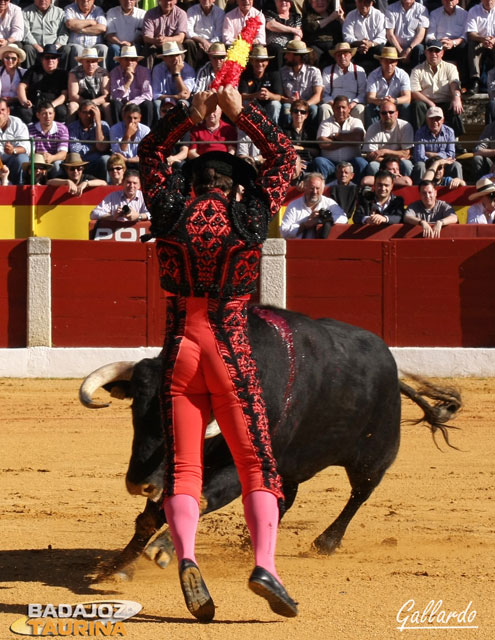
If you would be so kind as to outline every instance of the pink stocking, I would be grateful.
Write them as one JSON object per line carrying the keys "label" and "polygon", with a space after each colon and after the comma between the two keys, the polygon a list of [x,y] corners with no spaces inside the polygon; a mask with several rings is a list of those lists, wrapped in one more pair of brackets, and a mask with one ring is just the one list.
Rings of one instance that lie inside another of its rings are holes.
{"label": "pink stocking", "polygon": [[270,492],[264,491],[253,491],[246,496],[244,500],[244,510],[246,522],[249,529],[255,556],[255,564],[266,569],[279,580],[275,567],[275,554],[279,514],[278,503],[276,496]]}
{"label": "pink stocking", "polygon": [[195,542],[197,526],[199,518],[199,505],[195,498],[189,495],[184,494],[180,494],[165,498],[164,505],[165,514],[169,525],[179,564],[183,558],[187,558],[195,562]]}

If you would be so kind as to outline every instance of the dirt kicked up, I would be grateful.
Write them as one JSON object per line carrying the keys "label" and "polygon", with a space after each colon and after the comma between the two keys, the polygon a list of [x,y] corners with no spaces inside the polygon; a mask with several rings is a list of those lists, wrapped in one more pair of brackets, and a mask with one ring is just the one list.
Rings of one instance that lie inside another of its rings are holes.
{"label": "dirt kicked up", "polygon": [[[426,428],[403,424],[400,454],[382,482],[351,523],[341,548],[332,556],[320,556],[311,551],[311,541],[327,527],[344,505],[350,490],[343,470],[331,467],[301,487],[296,503],[283,520],[279,533],[278,570],[290,592],[299,602],[300,617],[288,620],[276,617],[264,602],[246,588],[252,563],[239,501],[201,521],[198,536],[198,560],[217,608],[214,622],[203,626],[191,618],[184,604],[177,577],[176,561],[163,571],[148,560],[140,559],[133,582],[91,582],[91,574],[97,564],[125,546],[133,533],[133,522],[145,503],[126,494],[124,480],[132,437],[128,401],[114,400],[109,410],[89,411],[77,402],[79,380],[0,380],[1,450],[0,640],[19,638],[9,627],[28,612],[28,605],[127,600],[141,604],[143,609],[114,632],[133,640],[242,640],[306,638],[312,640],[437,640],[493,640],[495,632],[495,441],[494,379],[462,379],[446,381],[461,388],[465,407],[454,423],[462,430],[451,433],[451,441],[461,450],[436,449]],[[403,399],[404,418],[419,417],[418,408]],[[93,637],[105,637],[93,627]]]}

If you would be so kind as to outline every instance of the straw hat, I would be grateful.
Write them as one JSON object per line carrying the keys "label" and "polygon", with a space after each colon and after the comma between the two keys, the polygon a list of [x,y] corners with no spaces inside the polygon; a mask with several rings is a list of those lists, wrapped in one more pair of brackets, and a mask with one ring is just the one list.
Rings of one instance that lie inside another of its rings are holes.
{"label": "straw hat", "polygon": [[84,48],[81,55],[80,56],[76,56],[75,60],[79,62],[86,59],[87,60],[103,60],[103,56],[100,56],[97,51],[96,48],[90,47],[92,48]]}
{"label": "straw hat", "polygon": [[16,54],[19,60],[19,64],[25,61],[26,57],[24,50],[23,50],[15,44],[11,43],[0,48],[0,58],[3,58],[3,54],[8,52],[12,52]]}
{"label": "straw hat", "polygon": [[216,43],[211,44],[209,48],[207,54],[213,57],[226,57],[227,53],[227,51],[224,43],[218,42],[214,42]]}
{"label": "straw hat", "polygon": [[136,47],[132,45],[123,45],[121,48],[121,52],[119,56],[115,56],[114,59],[117,60],[129,58],[140,60],[144,59],[144,56],[137,55]]}
{"label": "straw hat", "polygon": [[468,198],[471,201],[479,198],[483,196],[491,193],[495,193],[495,184],[488,178],[480,178],[476,183],[476,192],[470,195]]}
{"label": "straw hat", "polygon": [[374,54],[374,58],[378,60],[382,59],[393,60],[397,61],[403,59],[403,58],[399,56],[395,47],[383,47],[380,54]]}
{"label": "straw hat", "polygon": [[276,56],[268,56],[268,52],[266,47],[262,45],[254,45],[249,56],[250,59],[265,60],[269,60],[274,58]]}
{"label": "straw hat", "polygon": [[174,41],[170,41],[172,42],[167,42],[163,43],[162,48],[162,53],[157,55],[158,58],[162,58],[170,56],[173,56],[181,54],[186,53],[186,50],[180,49],[178,43]]}
{"label": "straw hat", "polygon": [[[37,167],[42,169],[49,170],[53,167],[53,165],[45,162],[44,156],[40,153],[34,153],[34,162],[35,168]],[[25,162],[21,164],[22,170],[28,170],[31,166],[31,161]]]}
{"label": "straw hat", "polygon": [[61,163],[62,165],[67,166],[81,166],[89,164],[89,162],[86,162],[82,159],[80,154],[76,152],[71,152],[67,154],[66,159],[65,161]]}
{"label": "straw hat", "polygon": [[307,47],[304,41],[300,40],[292,40],[287,43],[286,49],[285,47],[284,52],[287,53],[292,53],[302,55],[310,53],[312,49]]}
{"label": "straw hat", "polygon": [[338,43],[335,48],[329,51],[329,52],[334,58],[336,53],[341,52],[350,52],[352,57],[356,54],[357,50],[357,48],[352,48],[348,42],[341,42],[343,43]]}

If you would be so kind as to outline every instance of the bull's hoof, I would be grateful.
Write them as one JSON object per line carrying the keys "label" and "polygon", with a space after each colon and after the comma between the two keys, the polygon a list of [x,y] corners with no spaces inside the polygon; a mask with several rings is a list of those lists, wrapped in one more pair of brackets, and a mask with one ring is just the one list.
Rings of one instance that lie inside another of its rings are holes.
{"label": "bull's hoof", "polygon": [[329,555],[335,553],[337,549],[341,546],[341,538],[330,536],[321,535],[315,539],[312,546],[318,553]]}
{"label": "bull's hoof", "polygon": [[145,556],[154,562],[158,566],[163,569],[167,568],[173,558],[175,553],[175,549],[169,534],[168,531],[158,537],[148,545],[144,551]]}

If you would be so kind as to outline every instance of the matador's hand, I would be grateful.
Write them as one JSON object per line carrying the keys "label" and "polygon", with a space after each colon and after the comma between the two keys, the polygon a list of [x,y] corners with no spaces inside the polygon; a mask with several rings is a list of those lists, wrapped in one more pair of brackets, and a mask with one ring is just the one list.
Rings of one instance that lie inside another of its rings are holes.
{"label": "matador's hand", "polygon": [[225,115],[234,123],[242,111],[242,97],[238,90],[231,85],[227,85],[225,86],[220,86],[217,93],[218,99],[218,103]]}
{"label": "matador's hand", "polygon": [[217,106],[217,93],[210,91],[205,91],[203,92],[198,92],[193,96],[190,114],[191,119],[196,123],[201,121],[215,110]]}

